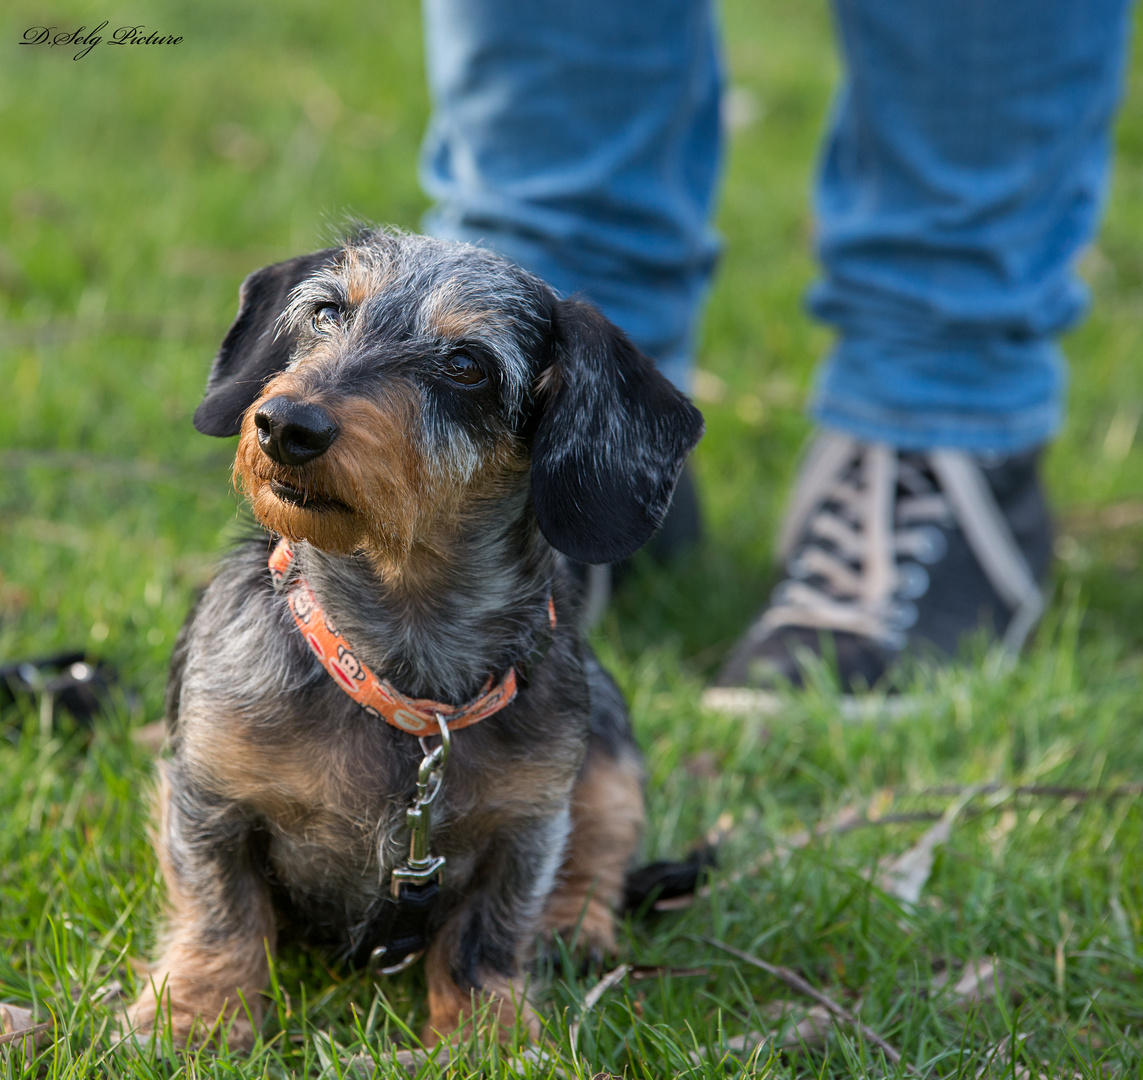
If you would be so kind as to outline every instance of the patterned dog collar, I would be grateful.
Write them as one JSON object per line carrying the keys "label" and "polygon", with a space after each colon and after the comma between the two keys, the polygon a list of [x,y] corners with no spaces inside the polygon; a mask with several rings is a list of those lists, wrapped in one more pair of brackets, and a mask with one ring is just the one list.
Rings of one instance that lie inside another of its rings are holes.
{"label": "patterned dog collar", "polygon": [[[477,697],[460,707],[424,699],[411,698],[401,693],[386,680],[378,678],[357,655],[323,610],[307,580],[299,575],[290,583],[287,601],[297,627],[313,652],[337,685],[368,713],[407,733],[419,736],[440,735],[436,715],[442,715],[451,731],[473,724],[497,712],[512,702],[517,694],[517,672],[512,667],[496,685],[491,674]],[[294,557],[290,544],[283,537],[269,557],[269,569],[276,585],[283,580]],[[552,628],[556,625],[554,603],[549,599],[549,617]]]}

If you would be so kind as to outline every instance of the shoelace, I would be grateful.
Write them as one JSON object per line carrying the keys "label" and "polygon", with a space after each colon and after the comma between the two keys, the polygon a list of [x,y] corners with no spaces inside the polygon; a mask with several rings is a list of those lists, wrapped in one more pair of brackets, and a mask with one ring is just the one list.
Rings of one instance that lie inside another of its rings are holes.
{"label": "shoelace", "polygon": [[1043,609],[1043,596],[977,462],[967,453],[944,450],[904,455],[887,445],[864,443],[839,433],[822,432],[807,458],[780,537],[780,553],[790,575],[774,592],[771,606],[755,629],[762,638],[785,626],[851,632],[897,650],[905,645],[906,633],[919,617],[915,601],[929,589],[927,566],[941,560],[948,547],[941,527],[959,526],[995,591],[1013,612],[1002,642],[1011,651],[1019,650]]}

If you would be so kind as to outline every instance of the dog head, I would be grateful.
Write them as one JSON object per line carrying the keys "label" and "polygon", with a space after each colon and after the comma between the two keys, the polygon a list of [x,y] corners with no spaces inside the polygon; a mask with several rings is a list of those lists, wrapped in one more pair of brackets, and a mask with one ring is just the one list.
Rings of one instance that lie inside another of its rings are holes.
{"label": "dog head", "polygon": [[393,232],[364,231],[337,247],[264,268],[247,277],[240,294],[240,310],[217,355],[194,425],[206,435],[240,435],[234,471],[261,523],[285,536],[343,555],[365,548],[397,566],[417,543],[439,535],[469,507],[517,485],[529,485],[538,526],[554,548],[581,562],[611,562],[628,556],[648,539],[666,511],[682,462],[702,434],[702,416],[609,321],[587,303],[559,298],[547,285],[493,253],[467,245]]}

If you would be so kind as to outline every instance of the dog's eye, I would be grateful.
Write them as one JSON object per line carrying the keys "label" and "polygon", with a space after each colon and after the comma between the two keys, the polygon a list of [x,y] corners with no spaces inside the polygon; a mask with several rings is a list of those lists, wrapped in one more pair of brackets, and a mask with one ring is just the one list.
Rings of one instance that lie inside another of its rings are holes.
{"label": "dog's eye", "polygon": [[314,330],[320,333],[329,332],[341,326],[343,322],[343,316],[341,311],[336,305],[326,304],[315,309],[311,319],[311,324]]}
{"label": "dog's eye", "polygon": [[450,380],[466,386],[474,386],[483,383],[486,379],[486,374],[482,367],[467,353],[457,353],[450,357],[446,363],[443,372]]}

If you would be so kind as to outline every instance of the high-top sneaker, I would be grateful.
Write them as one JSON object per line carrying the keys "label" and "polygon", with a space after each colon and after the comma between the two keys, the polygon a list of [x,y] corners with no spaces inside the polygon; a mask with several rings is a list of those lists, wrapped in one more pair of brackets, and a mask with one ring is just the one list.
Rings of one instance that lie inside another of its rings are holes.
{"label": "high-top sneaker", "polygon": [[1048,567],[1052,543],[1050,518],[1039,481],[1039,450],[990,459],[955,450],[908,452],[824,430],[812,445],[795,486],[779,543],[786,576],[773,592],[769,605],[740,641],[715,680],[719,687],[764,687],[788,682],[800,686],[806,657],[823,655],[836,665],[841,687],[851,691],[875,686],[901,655],[954,656],[964,636],[984,628],[1012,652],[1019,651],[1045,606],[1040,584]]}

